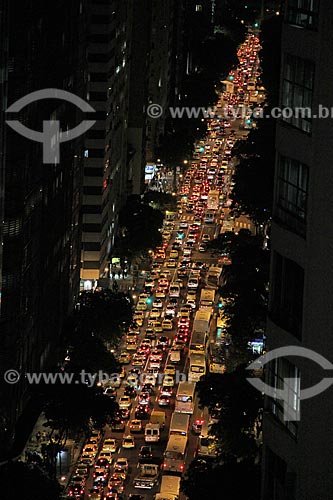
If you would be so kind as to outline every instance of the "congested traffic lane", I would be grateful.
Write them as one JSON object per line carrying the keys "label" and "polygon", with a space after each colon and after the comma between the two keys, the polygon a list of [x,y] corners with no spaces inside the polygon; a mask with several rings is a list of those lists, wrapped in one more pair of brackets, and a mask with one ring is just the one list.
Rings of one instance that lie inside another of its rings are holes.
{"label": "congested traffic lane", "polygon": [[[165,296],[161,296],[161,315],[163,319],[167,311],[166,307],[169,301],[169,284],[181,280],[182,285],[177,312],[188,300],[188,280],[191,268],[198,262],[206,263],[206,269],[211,264],[216,264],[216,258],[210,250],[198,251],[205,237],[210,240],[218,235],[225,220],[228,209],[228,202],[234,165],[230,152],[235,141],[245,133],[238,129],[242,122],[237,119],[227,124],[217,120],[211,120],[207,139],[200,142],[195,153],[195,159],[184,176],[179,195],[180,208],[177,222],[165,223],[163,235],[165,243],[162,259],[154,259],[153,268],[156,272],[153,278],[153,293],[148,289],[148,295],[139,297],[137,304],[137,311],[141,300],[142,323],[133,329],[138,330],[137,345],[144,344],[147,330],[155,327],[151,322],[152,309],[158,304],[157,300],[159,281],[162,272],[167,271],[168,290]],[[98,450],[94,451],[96,458],[109,438],[115,438],[118,448],[112,459],[113,464],[119,458],[127,458],[129,469],[124,484],[124,492],[126,496],[143,492],[150,500],[158,488],[158,485],[152,490],[139,490],[133,487],[133,480],[138,471],[139,449],[145,444],[143,432],[133,434],[136,446],[132,449],[124,449],[121,445],[123,437],[129,434],[131,421],[135,416],[135,409],[139,403],[139,395],[133,397],[130,413],[124,429],[117,432],[107,426],[102,440],[98,441]],[[170,419],[174,408],[174,395],[169,408],[159,408],[157,400],[160,388],[156,387],[155,392],[151,399],[151,408],[164,410],[166,417],[166,424],[162,432],[160,441],[151,445],[155,460],[161,461],[167,442]],[[209,223],[205,223],[205,217],[208,210],[207,203],[208,191],[218,189],[220,193],[220,206],[215,210],[213,220]],[[190,432],[186,456],[186,468],[195,456],[198,445],[198,436]],[[96,491],[89,497],[88,493],[93,485],[92,472],[85,487],[85,498],[97,498],[101,498],[102,493],[115,492],[114,488]],[[134,364],[130,363],[125,368],[126,372],[121,387],[117,389],[117,401],[123,396],[126,381]],[[208,419],[207,409],[201,410],[196,402],[191,422],[201,418]],[[176,319],[171,330],[158,332],[156,337],[166,336],[172,341],[177,333]],[[199,307],[199,293],[205,282],[205,269],[200,272],[201,282],[197,290],[195,306],[192,313]],[[188,366],[188,352],[186,347],[182,357],[182,363],[177,367],[180,371],[187,372]],[[194,244],[190,245],[192,226],[196,223],[199,228]],[[179,244],[179,255],[172,257],[171,252],[177,240]],[[229,96],[223,96],[219,103],[220,109],[230,101]],[[130,341],[120,346],[119,351],[129,351]],[[190,250],[186,264],[184,262],[185,246]],[[148,357],[146,357],[145,365],[140,368],[143,373],[147,369]],[[211,325],[212,330],[216,329],[216,318]],[[165,356],[159,372],[163,374]],[[146,305],[144,300],[149,297],[152,303]],[[112,464],[109,476],[114,470]],[[149,419],[144,419],[143,424],[147,423]],[[241,50],[246,51],[246,44]],[[115,493],[112,499],[117,500]],[[125,353],[122,359],[127,359]],[[238,83],[238,89],[242,88]],[[91,472],[95,470],[93,466]]]}

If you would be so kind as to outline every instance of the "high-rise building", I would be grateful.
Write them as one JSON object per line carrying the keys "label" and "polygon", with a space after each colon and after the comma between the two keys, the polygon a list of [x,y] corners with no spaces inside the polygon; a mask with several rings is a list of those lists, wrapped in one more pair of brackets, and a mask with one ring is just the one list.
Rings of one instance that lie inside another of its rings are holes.
{"label": "high-rise building", "polygon": [[[81,149],[80,140],[60,144],[61,159],[58,164],[43,164],[42,144],[26,139],[8,127],[6,131],[6,156],[0,155],[0,169],[5,162],[4,213],[0,223],[3,234],[2,277],[2,300],[0,318],[1,346],[0,363],[3,370],[14,369],[21,373],[42,371],[53,360],[57,359],[57,347],[65,318],[77,299],[79,279],[79,253],[80,231]],[[57,88],[76,93],[77,82],[81,80],[81,71],[79,66],[78,41],[80,37],[80,1],[74,1],[69,4],[61,0],[50,6],[41,0],[33,0],[22,3],[12,0],[8,4],[8,20],[3,27],[8,28],[8,104],[12,104],[22,97],[34,91],[50,88]],[[31,395],[26,378],[22,375],[18,383],[10,385],[1,380],[0,414],[2,422],[0,440],[0,452],[5,453],[18,436],[16,432],[18,423],[23,416]],[[35,130],[41,129],[42,120],[58,119],[63,129],[77,125],[76,113],[63,102],[53,99],[33,102],[16,115],[16,119]],[[3,69],[3,47],[5,30],[1,32],[1,94],[5,89],[5,73]],[[0,129],[2,141],[2,124]],[[1,118],[3,124],[3,108]]]}
{"label": "high-rise building", "polygon": [[7,89],[8,67],[8,33],[7,4],[7,0],[1,0],[0,3],[0,311],[1,309],[2,262],[3,242],[3,226],[2,222],[4,218],[4,193],[5,171],[5,139],[6,135],[5,130],[5,110],[7,106]]}
{"label": "high-rise building", "polygon": [[[330,63],[333,40],[333,3],[329,0],[315,0],[307,1],[289,0],[285,6],[282,39],[282,52],[280,90],[280,106],[288,110],[277,124],[276,147],[277,152],[271,245],[272,255],[269,313],[267,325],[268,350],[286,346],[305,347],[333,362],[332,314],[333,284],[332,252],[333,248],[333,205],[332,144],[333,124],[330,112],[333,101],[333,69]],[[267,375],[270,386],[285,390],[285,401],[274,398],[267,399],[264,418],[263,487],[262,500],[329,500],[333,498],[333,467],[331,458],[333,447],[332,419],[333,395],[331,388],[309,399],[301,399],[301,390],[320,382],[325,374],[316,363],[302,357],[287,357],[270,362]]]}

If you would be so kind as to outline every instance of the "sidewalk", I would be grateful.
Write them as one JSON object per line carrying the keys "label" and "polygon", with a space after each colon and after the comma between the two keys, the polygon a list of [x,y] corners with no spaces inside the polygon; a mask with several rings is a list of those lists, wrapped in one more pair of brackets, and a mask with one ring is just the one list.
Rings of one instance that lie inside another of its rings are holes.
{"label": "sidewalk", "polygon": [[[42,445],[49,443],[49,437],[52,431],[52,429],[46,426],[47,420],[43,412],[41,413],[35,425],[28,441],[19,458],[22,461],[26,462],[34,458],[38,460],[38,457],[42,459]],[[59,454],[59,458],[57,460],[57,469],[56,476],[62,486],[66,488],[72,473],[74,467],[79,457],[83,443],[84,442],[76,442],[71,439],[67,439],[63,451]]]}

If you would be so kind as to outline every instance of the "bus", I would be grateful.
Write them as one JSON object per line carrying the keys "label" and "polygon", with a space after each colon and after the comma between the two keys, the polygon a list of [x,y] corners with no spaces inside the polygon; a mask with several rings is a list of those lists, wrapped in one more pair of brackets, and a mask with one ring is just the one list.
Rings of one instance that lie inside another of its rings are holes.
{"label": "bus", "polygon": [[184,470],[185,466],[185,459],[187,444],[187,436],[177,435],[171,435],[168,440],[167,446],[164,454],[164,458],[162,468],[163,471],[168,472],[166,471],[174,472],[182,474]]}
{"label": "bus", "polygon": [[225,373],[226,369],[225,358],[225,350],[223,345],[215,342],[211,342],[209,346],[209,369],[210,373],[214,373],[221,374]]}
{"label": "bus", "polygon": [[213,288],[204,288],[201,290],[200,301],[200,307],[201,309],[205,309],[209,311],[212,311],[213,305],[214,307],[215,297],[215,289]]}
{"label": "bus", "polygon": [[205,354],[201,353],[197,353],[195,354],[190,354],[190,364],[188,377],[189,381],[194,382],[196,382],[200,380],[200,378],[206,374],[206,358]]}
{"label": "bus", "polygon": [[175,412],[187,414],[193,414],[194,408],[194,402],[195,384],[185,381],[179,383],[177,392],[176,396],[175,407]]}
{"label": "bus", "polygon": [[190,342],[189,347],[189,352],[190,356],[197,353],[198,354],[205,354],[206,348],[207,336],[206,332],[202,331],[193,331],[192,333]]}
{"label": "bus", "polygon": [[172,413],[171,418],[169,430],[169,436],[174,435],[176,435],[187,436],[189,427],[190,419],[189,415],[181,413],[177,413],[176,411]]}
{"label": "bus", "polygon": [[219,196],[220,194],[218,190],[211,190],[208,192],[207,205],[208,210],[218,210],[219,208]]}

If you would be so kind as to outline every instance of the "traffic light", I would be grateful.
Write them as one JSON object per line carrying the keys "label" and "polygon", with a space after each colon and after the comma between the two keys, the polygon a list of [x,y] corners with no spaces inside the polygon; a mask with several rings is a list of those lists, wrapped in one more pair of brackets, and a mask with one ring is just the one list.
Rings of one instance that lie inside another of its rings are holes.
{"label": "traffic light", "polygon": [[257,29],[259,27],[259,23],[256,21],[253,26],[255,26],[253,27]]}
{"label": "traffic light", "polygon": [[148,297],[146,300],[146,304],[148,305],[152,304],[153,300],[151,297]]}
{"label": "traffic light", "polygon": [[223,304],[221,300],[218,304],[218,308],[221,309],[223,308]]}

